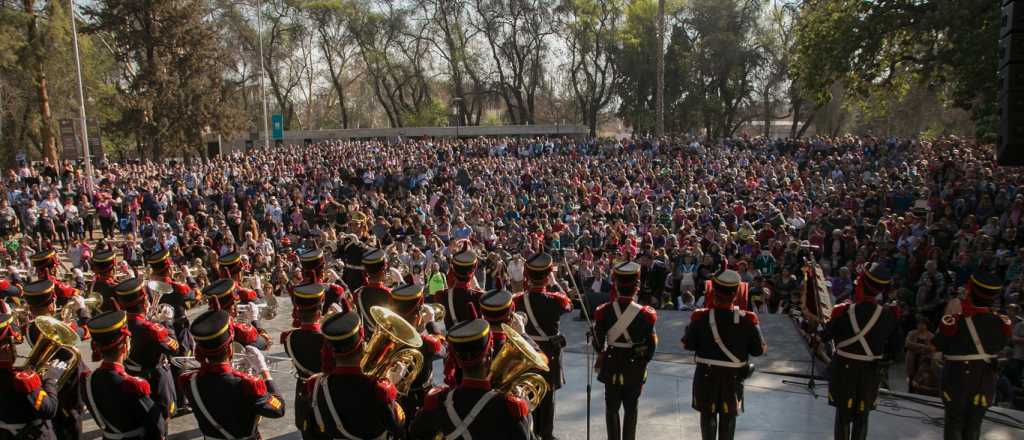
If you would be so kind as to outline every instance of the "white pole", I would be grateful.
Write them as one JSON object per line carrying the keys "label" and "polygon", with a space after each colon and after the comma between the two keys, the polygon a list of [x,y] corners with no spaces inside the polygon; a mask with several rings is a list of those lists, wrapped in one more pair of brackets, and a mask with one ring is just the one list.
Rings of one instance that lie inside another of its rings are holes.
{"label": "white pole", "polygon": [[86,110],[84,96],[84,91],[77,33],[77,27],[75,17],[75,0],[69,0],[70,8],[69,13],[71,20],[74,51],[77,72],[78,92],[80,104],[79,111],[80,121],[82,132],[83,153],[84,157],[86,174],[86,190],[90,197],[92,197],[93,189],[93,167],[91,161],[91,155],[87,125]]}
{"label": "white pole", "polygon": [[265,149],[269,149],[269,140],[270,134],[269,129],[268,112],[266,92],[264,77],[265,75],[264,58],[262,36],[262,20],[261,16],[262,9],[260,0],[256,0],[257,10],[258,42],[259,52],[260,74],[259,79],[262,98],[262,109],[264,132],[264,139]]}

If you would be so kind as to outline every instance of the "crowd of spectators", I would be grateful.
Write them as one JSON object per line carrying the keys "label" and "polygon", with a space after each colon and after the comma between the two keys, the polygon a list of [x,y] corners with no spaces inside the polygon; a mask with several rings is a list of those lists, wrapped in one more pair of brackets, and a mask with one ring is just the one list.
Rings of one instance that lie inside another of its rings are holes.
{"label": "crowd of spectators", "polygon": [[691,309],[702,305],[704,281],[724,266],[735,268],[750,285],[751,306],[761,313],[788,313],[804,287],[803,267],[812,259],[824,268],[834,303],[850,298],[857,275],[869,262],[881,262],[892,270],[897,286],[888,300],[901,304],[908,347],[907,373],[911,383],[933,356],[925,340],[974,270],[982,268],[1000,273],[1007,287],[997,304],[1015,323],[1013,346],[1007,348],[1006,389],[1020,388],[1024,361],[1024,328],[1017,309],[1024,273],[1024,234],[1017,234],[1024,221],[1024,172],[995,166],[989,148],[953,138],[930,141],[849,136],[795,140],[743,138],[712,142],[691,139],[631,140],[510,139],[370,141],[339,141],[230,154],[216,158],[102,164],[95,172],[95,190],[89,194],[82,170],[69,164],[23,163],[3,178],[4,198],[0,199],[0,234],[10,277],[28,267],[27,256],[42,245],[64,250],[77,275],[87,272],[89,255],[101,246],[116,249],[129,267],[140,267],[145,253],[160,246],[168,248],[191,281],[198,282],[216,254],[232,247],[243,252],[251,269],[277,285],[288,277],[295,250],[312,236],[329,248],[344,233],[348,218],[357,210],[369,216],[373,244],[388,249],[395,281],[411,279],[428,285],[431,292],[445,288],[450,243],[469,238],[484,257],[477,279],[482,288],[522,286],[524,258],[543,248],[560,260],[563,287],[599,301],[610,292],[609,269],[615,259],[635,259],[643,266],[641,300],[661,308]]}

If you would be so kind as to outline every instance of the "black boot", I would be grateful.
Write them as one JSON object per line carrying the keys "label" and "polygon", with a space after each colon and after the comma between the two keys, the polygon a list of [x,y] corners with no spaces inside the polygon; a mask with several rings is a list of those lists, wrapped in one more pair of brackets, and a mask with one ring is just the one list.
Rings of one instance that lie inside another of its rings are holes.
{"label": "black boot", "polygon": [[968,415],[963,431],[963,440],[980,440],[981,429],[986,409],[982,407],[974,407]]}
{"label": "black boot", "polygon": [[963,417],[955,412],[950,410],[947,408],[944,415],[944,433],[943,440],[964,440],[964,433],[965,421]]}
{"label": "black boot", "polygon": [[850,421],[848,416],[837,410],[834,421],[834,440],[850,440]]}
{"label": "black boot", "polygon": [[868,421],[869,413],[865,412],[853,416],[853,426],[851,440],[866,440],[868,432]]}
{"label": "black boot", "polygon": [[716,440],[718,428],[718,421],[716,413],[702,412],[700,420],[701,434],[702,440]]}
{"label": "black boot", "polygon": [[721,414],[719,417],[718,436],[718,440],[733,440],[735,432],[736,422],[736,416],[733,414]]}

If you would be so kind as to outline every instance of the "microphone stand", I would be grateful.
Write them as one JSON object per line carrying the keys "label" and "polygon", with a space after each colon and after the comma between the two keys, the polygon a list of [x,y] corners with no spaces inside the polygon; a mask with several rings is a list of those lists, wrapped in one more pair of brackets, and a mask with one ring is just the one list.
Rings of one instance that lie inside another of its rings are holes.
{"label": "microphone stand", "polygon": [[562,264],[566,271],[573,289],[576,291],[576,295],[579,300],[584,318],[587,324],[585,353],[587,377],[586,392],[586,439],[591,440],[591,410],[592,394],[593,372],[593,345],[592,341],[594,328],[594,325],[590,317],[588,304],[582,292],[578,287],[574,274],[567,262],[564,251],[561,252]]}

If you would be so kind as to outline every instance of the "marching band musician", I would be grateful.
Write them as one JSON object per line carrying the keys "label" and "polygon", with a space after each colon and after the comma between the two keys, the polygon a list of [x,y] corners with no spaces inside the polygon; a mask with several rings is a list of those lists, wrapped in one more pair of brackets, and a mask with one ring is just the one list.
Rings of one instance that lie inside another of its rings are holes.
{"label": "marching band musician", "polygon": [[507,336],[502,328],[501,324],[507,324],[515,328],[522,329],[522,325],[515,317],[515,307],[513,301],[513,295],[508,291],[504,289],[494,289],[483,294],[479,300],[481,317],[489,323],[491,327],[490,331],[492,336],[492,355],[498,353],[501,348],[507,340]]}
{"label": "marching band musician", "polygon": [[6,278],[0,278],[0,313],[7,314],[12,314],[13,310],[10,302],[16,301],[16,299],[20,300],[22,293],[21,286],[12,282],[12,281]]}
{"label": "marching band musician", "polygon": [[489,379],[492,341],[489,323],[481,319],[474,319],[461,322],[448,330],[449,349],[464,374],[458,386],[450,388],[446,386],[437,387],[429,392],[420,411],[411,424],[410,437],[415,440],[433,439],[438,433],[450,439],[526,440],[531,438],[528,417],[529,412],[527,403],[518,397],[493,390]]}
{"label": "marching band musician", "polygon": [[228,278],[221,278],[212,283],[203,290],[203,296],[207,298],[209,311],[223,310],[233,317],[237,316],[239,320],[232,319],[232,326],[234,333],[233,341],[245,346],[252,346],[260,350],[266,350],[271,344],[271,338],[264,330],[258,328],[250,323],[256,318],[252,316],[239,316],[237,315],[248,315],[238,313],[239,288],[235,280]]}
{"label": "marching band musician", "polygon": [[9,314],[0,314],[0,395],[4,396],[0,401],[0,440],[57,440],[52,422],[58,411],[58,403],[56,385],[58,379],[63,373],[62,369],[54,367],[49,368],[44,379],[32,370],[23,370],[17,371],[13,368],[17,354],[16,345],[22,337],[15,326],[13,316]]}
{"label": "marching band musician", "polygon": [[385,284],[388,268],[385,254],[383,250],[374,248],[369,250],[364,253],[361,261],[365,271],[366,277],[365,285],[355,290],[354,295],[363,323],[363,328],[369,336],[376,330],[369,313],[370,308],[374,306],[386,306],[389,300],[390,290]]}
{"label": "marching band musician", "polygon": [[[73,375],[69,379],[57,393],[59,404],[59,411],[53,419],[53,427],[58,439],[77,439],[81,436],[82,423],[81,418],[83,403],[77,391],[79,377],[87,369],[80,361],[77,367],[78,371]],[[24,286],[25,301],[33,319],[40,316],[55,317],[55,310],[57,286],[49,279],[43,279]],[[75,331],[81,340],[88,340],[90,336],[87,327],[79,326],[77,322],[65,322],[71,329]],[[29,323],[27,331],[29,345],[34,346],[41,335],[35,323]],[[80,306],[80,310],[86,307]]]}
{"label": "marching band musician", "polygon": [[364,285],[365,281],[365,273],[362,264],[363,255],[368,249],[364,243],[368,237],[367,216],[357,211],[350,214],[349,223],[349,232],[348,239],[341,251],[345,267],[342,279],[349,291],[354,291]]}
{"label": "marching band musician", "polygon": [[58,266],[57,253],[52,249],[38,252],[29,258],[36,269],[36,276],[40,279],[48,279],[53,283],[53,287],[56,293],[56,303],[57,307],[63,307],[70,301],[78,296],[78,289],[73,288],[69,285],[57,278],[57,264]]}
{"label": "marching band musician", "polygon": [[318,282],[296,286],[292,291],[293,317],[293,329],[281,333],[281,341],[296,370],[296,393],[294,406],[295,416],[295,425],[307,440],[312,437],[306,435],[307,428],[306,424],[308,411],[311,407],[310,395],[304,385],[308,379],[323,370],[323,361],[324,338],[320,327],[321,309],[327,286]]}
{"label": "marching band musician", "polygon": [[561,387],[565,381],[560,359],[562,350],[566,345],[565,337],[560,334],[560,316],[572,311],[572,303],[564,293],[548,289],[554,265],[552,256],[544,251],[532,256],[524,265],[525,280],[527,284],[527,290],[515,298],[516,311],[524,312],[527,318],[525,326],[525,335],[535,342],[548,358],[549,371],[544,374],[550,388],[544,398],[534,411],[534,431],[541,440],[554,440],[553,430],[555,407],[554,398],[555,390]]}
{"label": "marching band musician", "polygon": [[[160,304],[165,304],[171,308],[173,314],[168,325],[180,347],[180,351],[183,356],[190,356],[194,347],[194,342],[189,331],[190,323],[186,312],[188,303],[197,299],[195,292],[188,284],[175,282],[171,276],[173,262],[170,257],[170,250],[163,248],[158,251],[146,256],[145,261],[151,269],[150,280],[167,284],[171,286],[172,290],[161,295],[156,301]],[[176,405],[179,409],[185,407],[185,401],[180,389],[175,392],[177,397]],[[174,378],[178,377],[184,372],[179,368],[171,364],[170,368]]]}
{"label": "marching band musician", "polygon": [[[306,383],[307,393],[311,395],[313,403],[310,413],[306,418],[307,432],[311,438],[324,439],[382,439],[401,436],[405,415],[396,401],[397,389],[388,379],[379,379],[366,375],[360,367],[366,338],[359,314],[352,312],[340,312],[328,316],[321,325],[326,345],[330,350],[330,364],[325,366],[325,373],[314,376]],[[351,396],[361,396],[355,400]]]}
{"label": "marching band musician", "polygon": [[475,307],[482,292],[473,287],[473,280],[478,261],[476,253],[468,248],[452,256],[451,275],[455,280],[451,288],[447,290],[442,290],[435,293],[435,302],[441,304],[446,307],[445,322],[446,328],[451,328],[457,323],[463,320],[475,319],[475,316],[471,316],[470,305]]}
{"label": "marching band musician", "polygon": [[411,383],[410,390],[406,396],[399,396],[398,400],[406,414],[410,416],[415,415],[421,406],[427,393],[432,386],[433,360],[444,359],[446,351],[441,337],[431,333],[433,329],[431,323],[435,320],[429,308],[424,308],[424,286],[417,284],[407,284],[393,289],[390,293],[389,308],[419,330],[423,343],[419,349],[424,359],[421,370]]}
{"label": "marching band musician", "polygon": [[[167,357],[182,355],[181,348],[178,342],[164,325],[151,321],[147,315],[150,310],[149,295],[145,290],[145,280],[136,277],[122,281],[115,287],[116,299],[119,308],[127,313],[127,326],[130,333],[129,352],[124,364],[128,374],[145,379],[150,385],[151,397],[163,418],[168,419],[176,410],[176,397],[174,380],[167,361]],[[166,315],[157,318],[166,320]]]}
{"label": "marching band musician", "polygon": [[748,362],[749,356],[760,356],[767,350],[756,313],[742,310],[734,304],[741,281],[740,275],[732,270],[724,270],[715,275],[712,281],[714,299],[711,308],[699,309],[693,313],[682,340],[685,350],[695,351],[696,369],[693,381],[692,407],[700,412],[700,425],[702,438],[706,440],[730,440],[734,438],[736,418],[743,407],[743,382],[752,371]]}
{"label": "marching band musician", "polygon": [[276,389],[264,357],[260,351],[250,346],[245,348],[245,357],[251,368],[259,371],[260,377],[238,371],[231,364],[233,354],[232,345],[234,333],[230,315],[224,310],[210,310],[197,317],[190,328],[196,342],[195,357],[200,364],[200,368],[184,374],[179,378],[179,382],[186,395],[203,436],[209,439],[259,439],[258,425],[260,417],[281,418],[285,413],[285,405]]}
{"label": "marching band musician", "polygon": [[[315,248],[306,251],[298,256],[301,266],[302,279],[299,285],[321,283],[325,281],[324,276],[325,262],[323,250]],[[350,301],[345,288],[339,284],[333,283],[325,284],[326,288],[323,300],[321,302],[321,313],[327,313],[329,307],[342,301]]]}
{"label": "marching band musician", "polygon": [[875,407],[882,375],[881,366],[897,357],[901,351],[899,331],[899,310],[876,303],[878,296],[884,300],[886,292],[893,282],[889,270],[876,262],[860,275],[854,288],[855,302],[838,304],[833,308],[830,321],[826,324],[823,337],[835,341],[835,349],[829,367],[829,404],[836,408],[834,435],[837,440],[862,440],[867,437],[869,414]]}
{"label": "marching band musician", "polygon": [[980,438],[982,422],[989,407],[994,403],[998,373],[996,364],[998,352],[1006,346],[1012,333],[1011,321],[1005,316],[997,313],[992,309],[993,300],[1002,293],[1003,288],[1000,278],[995,274],[987,272],[975,272],[966,285],[967,297],[962,301],[960,313],[943,316],[939,329],[931,343],[941,352],[945,361],[942,373],[942,396],[945,408],[944,439],[949,440],[976,440]]}
{"label": "marching band musician", "polygon": [[228,278],[234,280],[236,287],[237,304],[248,304],[253,302],[257,299],[258,295],[256,291],[242,286],[242,277],[244,270],[241,260],[241,254],[236,251],[229,251],[222,254],[218,257],[218,263],[221,278]]}
{"label": "marching band musician", "polygon": [[[647,376],[646,369],[655,352],[658,340],[654,325],[657,318],[655,310],[648,306],[643,306],[636,302],[635,297],[639,290],[640,264],[628,261],[619,263],[613,269],[613,285],[617,293],[615,299],[600,306],[595,310],[593,343],[598,354],[598,380],[605,384],[606,427],[609,440],[635,440],[639,398]],[[619,407],[623,408],[624,416],[620,424]]]}
{"label": "marching band musician", "polygon": [[128,353],[131,335],[127,325],[127,314],[122,311],[113,311],[100,314],[89,321],[88,326],[93,337],[92,342],[93,361],[103,361],[96,370],[83,376],[80,382],[80,391],[105,440],[161,440],[165,433],[167,423],[150,396],[150,385],[146,380],[129,375],[125,371],[123,363]]}
{"label": "marching band musician", "polygon": [[91,262],[91,268],[94,273],[94,278],[92,286],[92,291],[98,292],[104,300],[100,307],[100,312],[105,312],[116,310],[115,293],[114,289],[117,283],[113,273],[116,263],[116,256],[114,252],[110,250],[99,250],[93,256]]}

